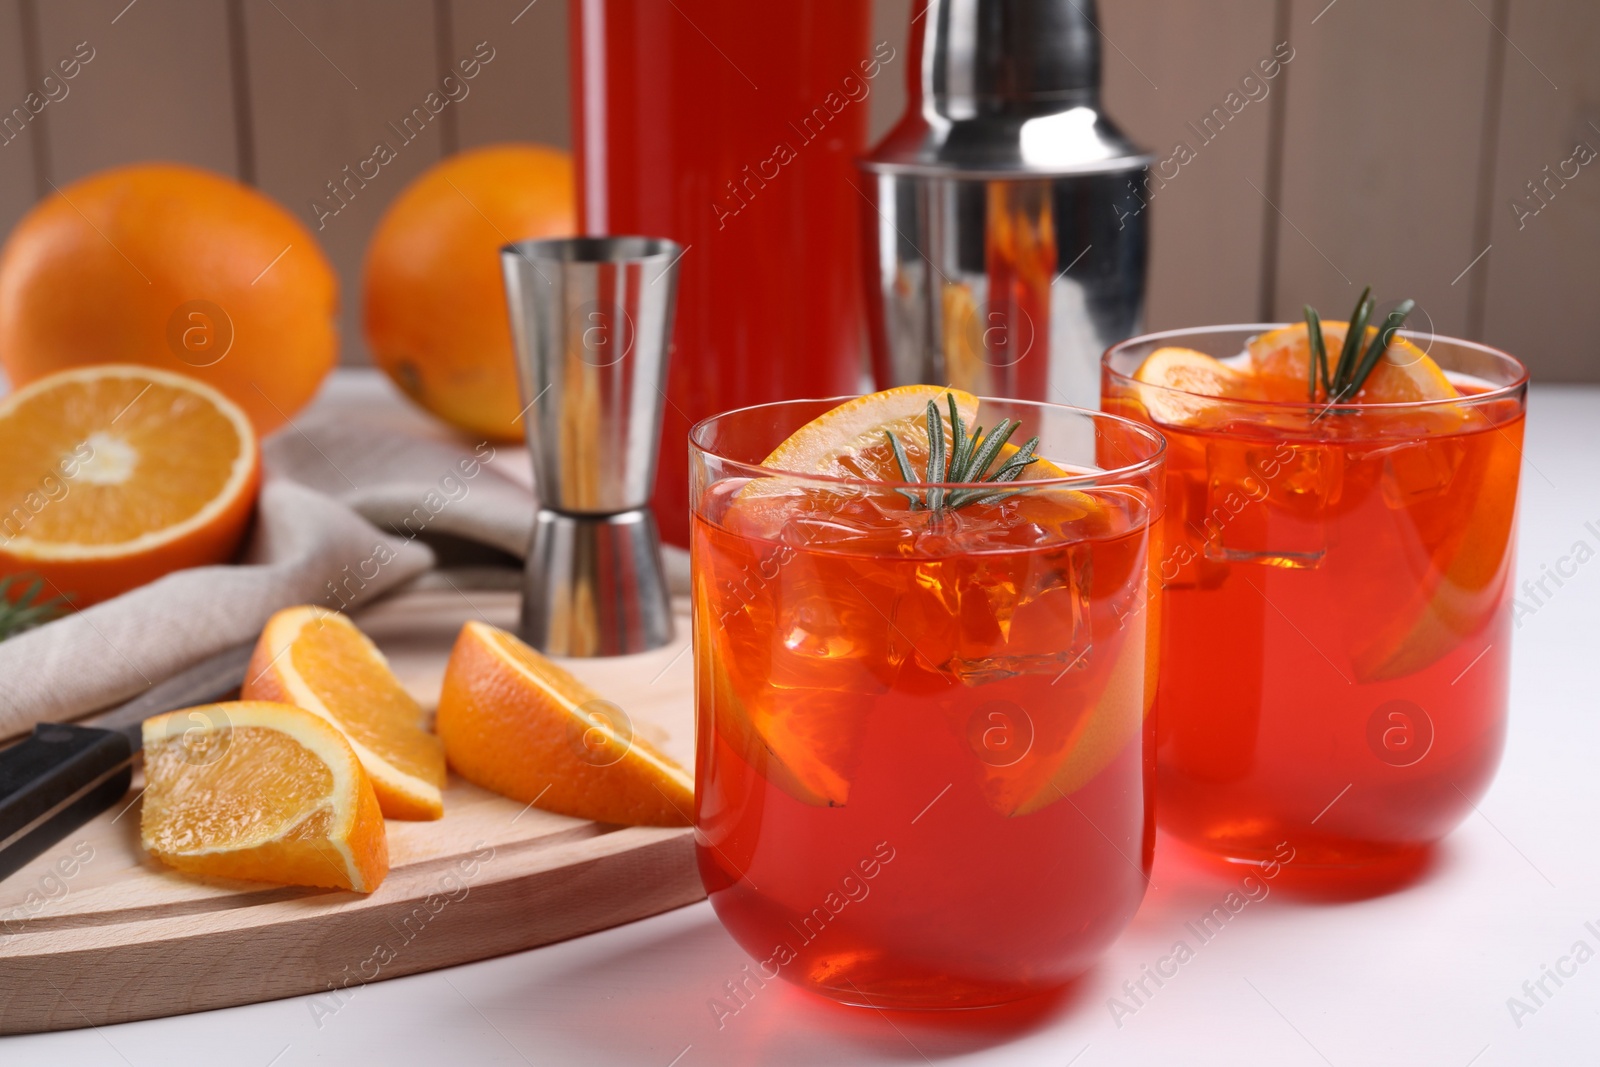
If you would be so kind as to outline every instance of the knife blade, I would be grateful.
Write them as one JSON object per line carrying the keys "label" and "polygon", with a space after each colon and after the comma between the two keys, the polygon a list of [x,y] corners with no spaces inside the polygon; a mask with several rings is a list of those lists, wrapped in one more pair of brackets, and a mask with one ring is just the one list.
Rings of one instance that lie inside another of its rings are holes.
{"label": "knife blade", "polygon": [[142,722],[153,715],[223,699],[238,690],[255,643],[251,641],[230,647],[153,686],[125,703],[80,722],[38,724],[32,735],[0,752],[0,881],[6,878],[71,832],[124,797],[131,783],[134,759],[142,748]]}

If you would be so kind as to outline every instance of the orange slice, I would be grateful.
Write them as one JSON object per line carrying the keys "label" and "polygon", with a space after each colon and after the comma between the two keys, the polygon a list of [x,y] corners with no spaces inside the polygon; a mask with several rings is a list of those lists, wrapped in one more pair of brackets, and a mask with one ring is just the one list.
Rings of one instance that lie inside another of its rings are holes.
{"label": "orange slice", "polygon": [[33,571],[79,606],[101,601],[178,569],[226,561],[236,550],[250,516],[259,479],[259,455],[255,435],[243,411],[213,388],[187,377],[142,366],[106,364],[67,371],[44,377],[0,401],[0,575]]}
{"label": "orange slice", "polygon": [[442,817],[442,790],[447,777],[442,741],[425,729],[423,710],[395,678],[381,652],[346,616],[317,607],[303,606],[280,610],[267,622],[252,656],[241,692],[242,699],[289,703],[324,718],[344,733],[370,776],[385,817],[427,821]]}
{"label": "orange slice", "polygon": [[339,731],[317,716],[286,704],[248,701],[206,705],[157,716],[142,724],[146,783],[141,819],[142,846],[159,861],[191,874],[347,889],[366,893],[378,888],[389,868],[384,823],[373,788],[354,751]]}
{"label": "orange slice", "polygon": [[822,766],[803,764],[801,769],[807,779],[820,780],[815,788],[789,767],[774,751],[752,721],[749,711],[729,673],[729,665],[723,662],[727,655],[711,614],[712,597],[701,588],[695,594],[696,697],[697,708],[728,747],[762,777],[796,799],[812,806],[841,805],[848,791],[848,783],[830,773],[825,760]]}
{"label": "orange slice", "polygon": [[1108,675],[1088,675],[1101,691],[1088,712],[1074,727],[1053,763],[1048,780],[1008,813],[1024,816],[1071,795],[1099,775],[1140,733],[1153,704],[1159,662],[1151,630],[1159,625],[1152,616],[1148,627],[1132,626],[1121,643]]}
{"label": "orange slice", "polygon": [[[1452,398],[1460,394],[1435,362],[1406,338],[1395,336],[1354,398],[1355,403],[1409,403]],[[1247,347],[1251,365],[1273,400],[1296,401],[1306,396],[1310,370],[1310,342],[1307,324],[1300,322],[1270,332],[1252,340]],[[1348,322],[1322,322],[1322,331],[1331,366],[1336,364],[1347,334]],[[1368,325],[1363,345],[1377,336],[1378,327]]]}
{"label": "orange slice", "polygon": [[1265,398],[1255,376],[1198,351],[1180,347],[1163,347],[1151,352],[1140,365],[1133,376],[1137,382],[1161,388],[1140,391],[1140,399],[1155,421],[1170,425],[1193,425],[1202,423],[1218,414],[1218,406],[1210,401],[1217,399],[1259,400]]}
{"label": "orange slice", "polygon": [[1487,455],[1472,455],[1455,476],[1456,485],[1477,486],[1475,502],[1437,511],[1427,517],[1427,531],[1417,537],[1419,542],[1440,544],[1425,580],[1399,595],[1388,589],[1381,605],[1360,604],[1352,598],[1346,605],[1353,667],[1358,682],[1384,681],[1413,674],[1461,648],[1465,637],[1485,631],[1499,605],[1512,561],[1510,547],[1515,531],[1516,491],[1522,459],[1520,427],[1514,427],[1490,444]]}
{"label": "orange slice", "polygon": [[926,406],[932,400],[942,416],[948,446],[950,429],[946,393],[953,396],[964,423],[970,429],[976,418],[979,399],[967,392],[941,387],[912,385],[877,392],[839,404],[794,432],[763,461],[762,467],[787,471],[875,481],[899,481],[901,477],[885,432],[893,430],[905,448],[914,470],[923,471],[928,453]]}
{"label": "orange slice", "polygon": [[694,781],[689,773],[630,729],[625,715],[571,675],[510,634],[477,621],[464,625],[447,664],[436,722],[451,766],[467,780],[509,797],[557,813],[612,824],[682,826],[692,823]]}

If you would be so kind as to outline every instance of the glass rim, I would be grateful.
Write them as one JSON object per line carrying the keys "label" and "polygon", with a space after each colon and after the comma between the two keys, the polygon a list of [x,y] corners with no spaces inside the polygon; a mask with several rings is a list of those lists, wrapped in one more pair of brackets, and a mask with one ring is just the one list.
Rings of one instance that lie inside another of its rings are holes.
{"label": "glass rim", "polygon": [[1068,488],[1131,480],[1158,469],[1165,460],[1167,440],[1158,430],[1132,419],[1104,411],[1051,402],[980,396],[979,401],[1025,405],[1044,410],[1056,410],[1118,425],[1153,445],[1153,451],[1145,458],[1117,467],[1044,479],[1018,479],[1005,483],[983,482],[927,482],[885,481],[764,467],[760,464],[734,459],[702,443],[700,438],[713,424],[732,417],[803,404],[829,404],[834,407],[869,394],[848,394],[830,398],[798,398],[767,402],[728,410],[699,420],[690,427],[688,438],[691,450],[714,457],[725,467],[755,477],[780,478],[814,484],[895,490],[920,488],[961,489],[986,488],[997,491],[1019,488]]}
{"label": "glass rim", "polygon": [[1527,367],[1516,357],[1491,345],[1437,333],[1407,330],[1398,330],[1396,335],[1409,340],[1419,339],[1438,340],[1481,352],[1509,363],[1516,373],[1512,381],[1482,393],[1426,400],[1375,403],[1354,401],[1332,404],[1310,401],[1265,400],[1223,397],[1180,389],[1172,386],[1142,382],[1112,366],[1112,358],[1123,350],[1142,343],[1174,340],[1182,337],[1236,332],[1256,335],[1291,326],[1295,323],[1237,323],[1173,329],[1138,335],[1109,346],[1102,355],[1100,363],[1104,372],[1122,385],[1174,395],[1239,406],[1253,410],[1316,410],[1321,413],[1371,411],[1394,412],[1424,410],[1449,405],[1480,405],[1511,397],[1526,389],[1530,377]]}

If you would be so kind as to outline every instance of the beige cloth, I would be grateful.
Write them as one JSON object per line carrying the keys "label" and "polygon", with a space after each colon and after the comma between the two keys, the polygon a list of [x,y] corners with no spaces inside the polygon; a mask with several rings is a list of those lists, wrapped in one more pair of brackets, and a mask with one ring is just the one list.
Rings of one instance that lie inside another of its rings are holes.
{"label": "beige cloth", "polygon": [[485,462],[506,448],[452,439],[426,427],[399,431],[394,410],[365,412],[326,402],[264,442],[264,483],[253,530],[239,563],[183,571],[0,643],[0,739],[20,734],[37,722],[72,719],[119,702],[213,653],[254,638],[272,612],[302,602],[349,609],[407,582],[432,567],[434,555],[417,536],[441,532],[485,543],[521,557],[525,553],[534,507],[531,491]]}

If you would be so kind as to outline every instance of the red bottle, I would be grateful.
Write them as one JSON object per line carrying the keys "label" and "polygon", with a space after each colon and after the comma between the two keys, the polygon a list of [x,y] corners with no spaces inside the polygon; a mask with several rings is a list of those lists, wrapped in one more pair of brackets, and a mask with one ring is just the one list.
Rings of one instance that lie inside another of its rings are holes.
{"label": "red bottle", "polygon": [[889,44],[870,45],[868,0],[829,0],[752,4],[744,0],[579,0],[570,26],[580,228],[586,233],[666,236],[683,245],[675,335],[653,504],[666,542],[688,544],[687,432],[695,421],[726,410],[781,399],[857,393],[863,376],[858,193],[853,159],[865,149],[869,96],[895,64],[896,52]]}

